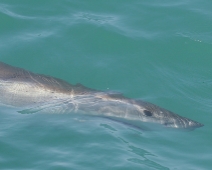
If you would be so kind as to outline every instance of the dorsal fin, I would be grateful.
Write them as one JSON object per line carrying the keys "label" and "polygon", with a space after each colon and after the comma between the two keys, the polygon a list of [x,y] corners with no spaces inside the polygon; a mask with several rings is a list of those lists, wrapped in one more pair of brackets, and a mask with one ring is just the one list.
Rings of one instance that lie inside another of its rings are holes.
{"label": "dorsal fin", "polygon": [[115,99],[127,99],[127,97],[125,97],[122,93],[114,92],[110,92],[106,94],[108,95],[108,96]]}
{"label": "dorsal fin", "polygon": [[79,93],[83,93],[94,92],[99,92],[97,90],[86,87],[83,85],[79,83],[78,83],[74,86],[74,90]]}
{"label": "dorsal fin", "polygon": [[79,87],[84,87],[82,88],[86,87],[84,86],[80,83],[78,83],[74,86]]}

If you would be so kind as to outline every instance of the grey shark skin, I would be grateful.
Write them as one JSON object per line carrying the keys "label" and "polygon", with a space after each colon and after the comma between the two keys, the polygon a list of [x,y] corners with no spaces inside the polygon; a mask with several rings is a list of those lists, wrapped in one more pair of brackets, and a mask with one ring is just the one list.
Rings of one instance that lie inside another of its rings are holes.
{"label": "grey shark skin", "polygon": [[187,118],[180,116],[153,104],[139,100],[127,98],[120,94],[99,91],[85,87],[80,84],[72,85],[60,79],[44,75],[32,73],[26,70],[8,65],[0,61],[0,103],[11,106],[24,109],[21,112],[31,113],[39,111],[46,112],[60,113],[69,112],[81,112],[86,114],[97,115],[117,119],[136,121],[142,124],[142,122],[152,122],[161,124],[167,127],[189,129],[194,129],[203,126],[203,124],[197,122]]}

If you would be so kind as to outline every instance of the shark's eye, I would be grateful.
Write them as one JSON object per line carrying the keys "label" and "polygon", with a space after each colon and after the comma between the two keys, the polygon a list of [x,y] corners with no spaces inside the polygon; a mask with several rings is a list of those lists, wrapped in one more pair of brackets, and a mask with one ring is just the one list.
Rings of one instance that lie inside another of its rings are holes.
{"label": "shark's eye", "polygon": [[148,111],[149,110],[145,110],[143,111],[146,116],[152,116],[153,115],[152,112]]}

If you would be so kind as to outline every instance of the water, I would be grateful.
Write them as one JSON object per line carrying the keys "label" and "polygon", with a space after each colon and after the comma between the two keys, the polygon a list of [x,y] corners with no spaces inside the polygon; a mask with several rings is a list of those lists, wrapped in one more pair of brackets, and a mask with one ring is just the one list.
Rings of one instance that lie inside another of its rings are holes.
{"label": "water", "polygon": [[212,2],[208,0],[196,1],[188,1],[182,0],[175,2],[165,1],[140,1],[136,0],[126,1],[73,1],[69,0],[57,1],[12,1],[0,0],[0,60],[9,64],[27,69],[34,72],[50,75],[63,79],[73,84],[79,82],[94,89],[119,91],[129,97],[142,99],[156,104],[184,116],[195,120],[206,125],[193,131],[184,131],[164,130],[142,131],[107,119],[71,114],[21,114],[2,106],[0,112],[0,169],[128,169],[158,169],[163,170],[170,169],[174,170],[187,169],[211,169],[212,147],[211,123],[212,117],[212,71],[211,67],[212,59]]}

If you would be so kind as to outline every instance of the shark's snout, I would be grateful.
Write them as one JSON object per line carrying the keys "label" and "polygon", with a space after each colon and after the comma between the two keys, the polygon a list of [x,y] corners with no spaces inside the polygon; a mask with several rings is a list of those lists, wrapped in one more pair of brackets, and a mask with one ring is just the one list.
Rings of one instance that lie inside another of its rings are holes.
{"label": "shark's snout", "polygon": [[170,121],[168,122],[164,122],[164,125],[167,127],[178,128],[193,129],[198,128],[204,126],[204,125],[200,123],[184,117],[180,117],[180,116],[176,118],[171,122]]}
{"label": "shark's snout", "polygon": [[184,117],[165,109],[150,103],[141,101],[138,101],[137,103],[143,110],[141,111],[143,111],[141,115],[143,115],[145,121],[160,123],[166,127],[184,129],[193,129],[198,128],[204,126],[204,125],[200,123],[185,117]]}

